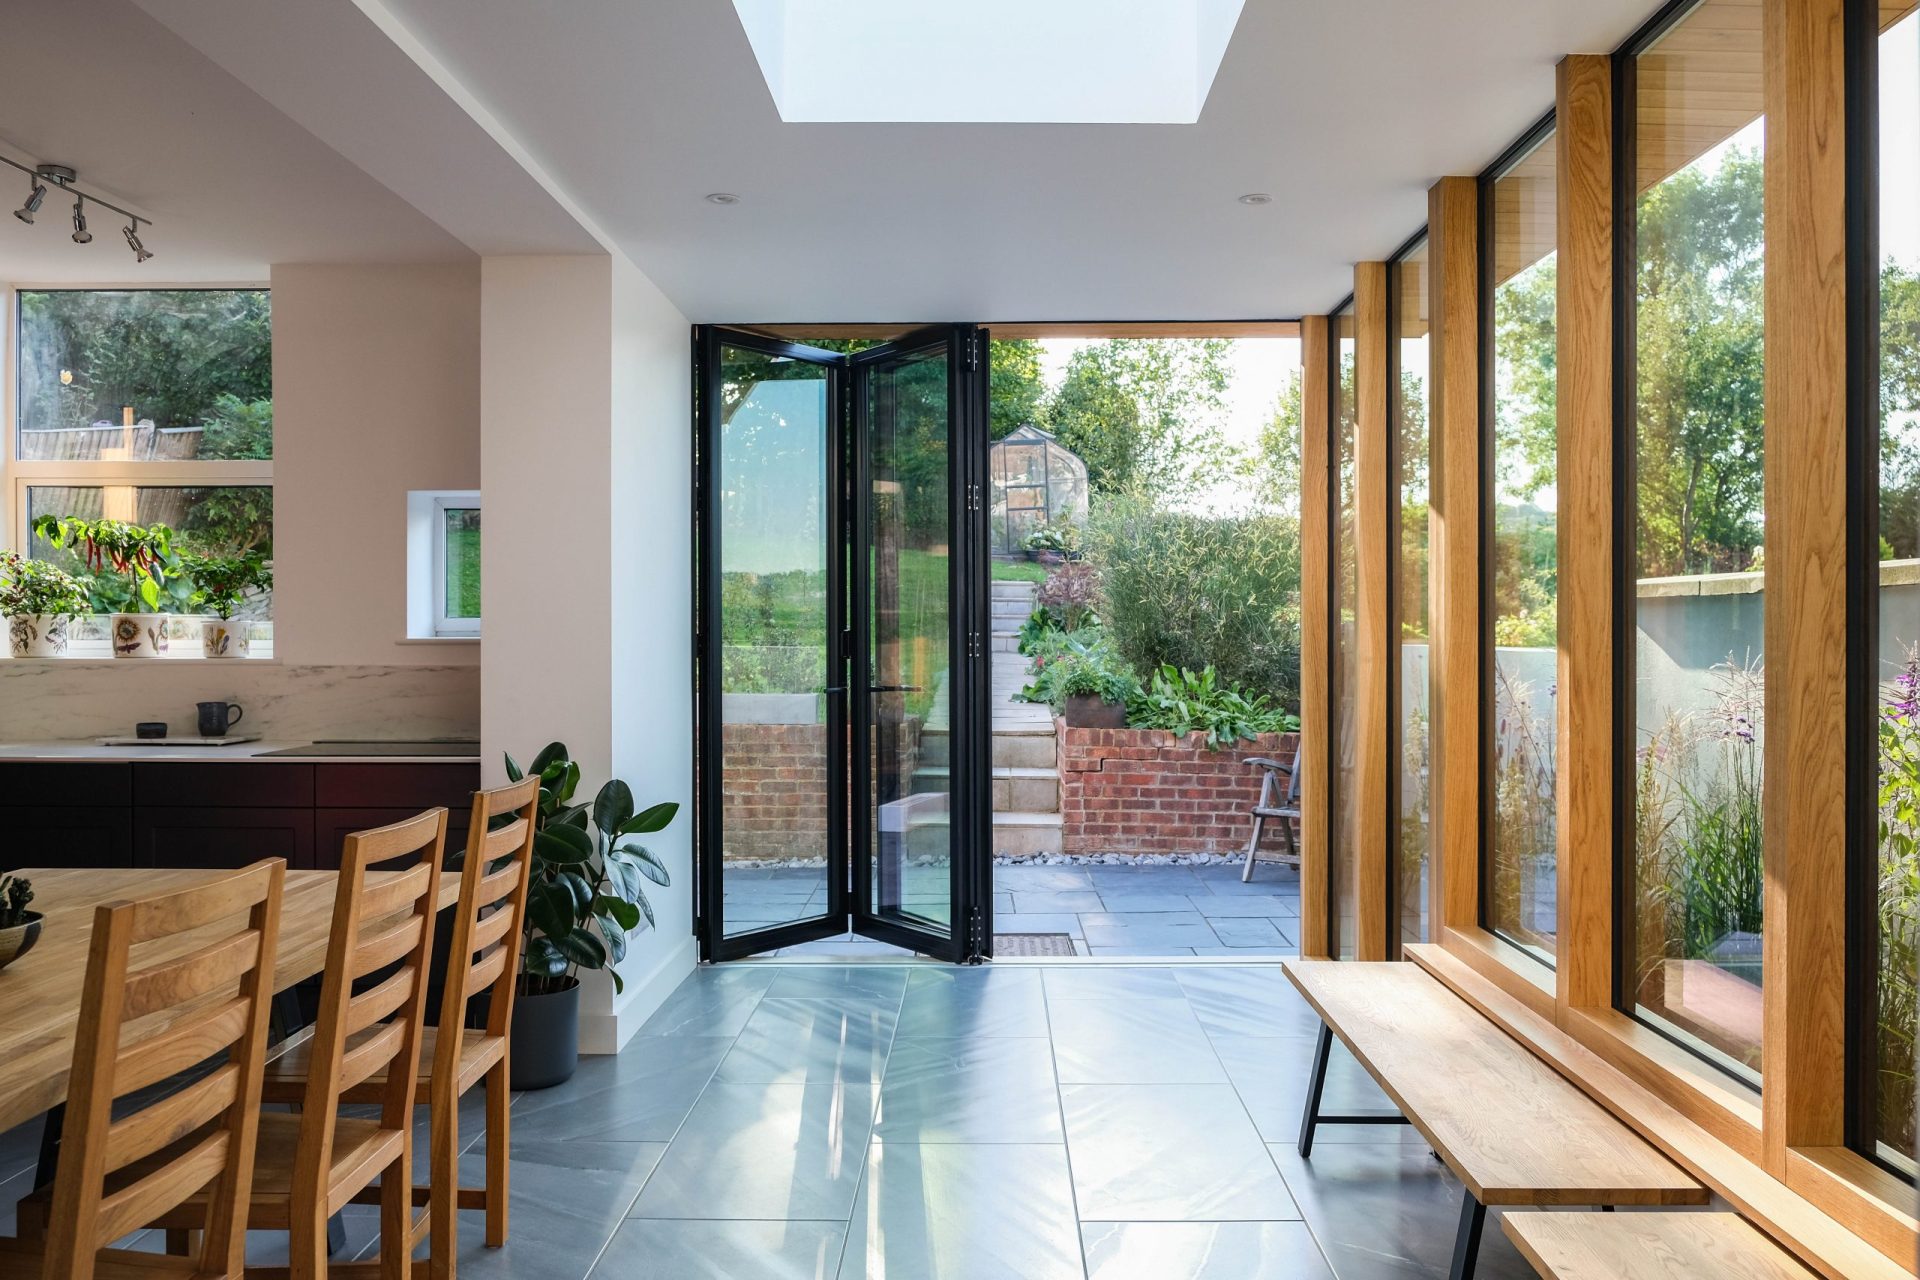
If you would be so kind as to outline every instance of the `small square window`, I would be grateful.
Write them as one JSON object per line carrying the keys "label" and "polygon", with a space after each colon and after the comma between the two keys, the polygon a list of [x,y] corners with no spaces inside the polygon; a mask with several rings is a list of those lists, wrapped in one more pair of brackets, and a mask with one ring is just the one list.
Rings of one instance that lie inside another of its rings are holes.
{"label": "small square window", "polygon": [[466,639],[479,637],[481,624],[481,503],[478,491],[414,491],[408,497],[408,637],[412,639]]}

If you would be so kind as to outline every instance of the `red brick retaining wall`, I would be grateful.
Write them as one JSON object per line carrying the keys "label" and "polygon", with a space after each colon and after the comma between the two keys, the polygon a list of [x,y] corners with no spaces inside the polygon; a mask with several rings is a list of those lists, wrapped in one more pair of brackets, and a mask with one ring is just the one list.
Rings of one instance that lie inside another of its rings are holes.
{"label": "red brick retaining wall", "polygon": [[723,857],[730,859],[822,857],[828,844],[824,800],[827,793],[826,728],[819,724],[740,724],[723,725]]}
{"label": "red brick retaining wall", "polygon": [[[1261,771],[1244,761],[1259,755],[1291,763],[1297,749],[1297,734],[1271,734],[1219,751],[1208,751],[1199,732],[1181,738],[1162,730],[1070,728],[1056,718],[1063,825],[1063,848],[1065,853],[1235,853],[1243,850],[1252,825],[1249,811],[1259,794]],[[1267,823],[1261,850],[1284,848],[1276,822]]]}

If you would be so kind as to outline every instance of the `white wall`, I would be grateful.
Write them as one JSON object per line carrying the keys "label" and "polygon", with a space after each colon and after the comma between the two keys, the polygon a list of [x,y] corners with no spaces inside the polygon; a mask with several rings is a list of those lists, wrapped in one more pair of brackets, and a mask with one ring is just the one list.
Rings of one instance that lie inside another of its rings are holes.
{"label": "white wall", "polygon": [[489,785],[505,779],[499,754],[508,749],[523,761],[549,740],[564,740],[581,766],[585,791],[616,775],[628,782],[641,804],[678,800],[682,814],[649,845],[673,872],[671,888],[647,887],[659,927],[633,937],[621,996],[589,974],[582,1004],[582,1049],[615,1052],[693,966],[691,828],[689,331],[686,319],[630,263],[602,256],[506,256],[484,258],[481,273],[481,487],[485,506],[486,660],[481,673],[483,771]]}
{"label": "white wall", "polygon": [[409,490],[480,487],[480,268],[477,260],[463,265],[278,265],[272,270],[275,410],[275,655],[287,663],[394,665],[478,665],[476,643],[401,643],[406,635],[406,495]]}

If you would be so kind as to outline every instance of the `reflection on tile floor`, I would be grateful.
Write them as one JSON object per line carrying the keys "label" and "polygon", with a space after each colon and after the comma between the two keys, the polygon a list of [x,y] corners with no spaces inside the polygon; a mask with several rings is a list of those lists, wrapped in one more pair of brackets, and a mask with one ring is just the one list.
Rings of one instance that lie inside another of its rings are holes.
{"label": "reflection on tile floor", "polygon": [[[1293,1149],[1316,1021],[1274,963],[1156,967],[1072,963],[955,969],[931,964],[845,965],[815,962],[707,967],[690,976],[618,1057],[585,1058],[571,1082],[514,1099],[511,1237],[504,1250],[484,1249],[477,1215],[464,1215],[460,1275],[551,1280],[823,1280],[880,1276],[902,1280],[1326,1280],[1395,1280],[1445,1276],[1462,1192],[1411,1129],[1322,1128],[1311,1162]],[[0,1231],[30,1181],[38,1126],[0,1136]],[[1361,1069],[1336,1046],[1327,1086],[1328,1107],[1363,1110],[1389,1107]],[[1520,1280],[1532,1273],[1494,1222],[1488,1224],[1479,1268],[1484,1280]],[[379,1221],[368,1211],[349,1222],[350,1253],[366,1257]],[[277,1239],[258,1234],[252,1260],[270,1262]],[[469,1146],[464,1181],[478,1182],[477,1146]],[[478,1114],[464,1118],[462,1137],[481,1138]]]}
{"label": "reflection on tile floor", "polygon": [[[994,867],[994,930],[998,933],[1056,933],[1069,935],[1080,955],[1162,957],[1199,955],[1252,958],[1297,954],[1300,882],[1294,870],[1263,861],[1250,882],[1242,882],[1240,865],[1023,864]],[[726,909],[730,932],[743,932],[822,915],[828,901],[821,867],[728,867],[726,874]],[[901,958],[907,952],[851,933],[772,952],[777,957]],[[944,899],[906,897],[906,910],[945,918]]]}

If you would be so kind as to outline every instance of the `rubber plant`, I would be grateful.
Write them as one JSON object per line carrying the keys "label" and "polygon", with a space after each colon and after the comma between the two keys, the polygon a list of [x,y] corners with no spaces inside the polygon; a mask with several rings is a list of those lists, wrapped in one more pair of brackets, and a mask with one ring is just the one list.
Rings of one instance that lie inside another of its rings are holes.
{"label": "rubber plant", "polygon": [[83,517],[43,515],[33,520],[32,531],[59,548],[73,547],[94,574],[104,574],[108,568],[128,578],[132,598],[138,600],[146,613],[160,612],[160,586],[176,562],[172,547],[172,530],[164,524],[141,526],[113,519],[89,520]]}
{"label": "rubber plant", "polygon": [[626,955],[629,936],[644,919],[651,928],[655,912],[644,891],[644,880],[664,887],[672,883],[663,862],[639,842],[639,837],[664,830],[678,813],[678,803],[662,801],[637,812],[630,786],[618,779],[607,780],[590,803],[573,801],[582,773],[563,743],[553,742],[543,749],[524,771],[510,755],[504,760],[509,778],[516,782],[529,775],[540,778],[520,989],[538,994],[566,987],[580,969],[608,970],[618,991],[624,987],[616,966]]}

